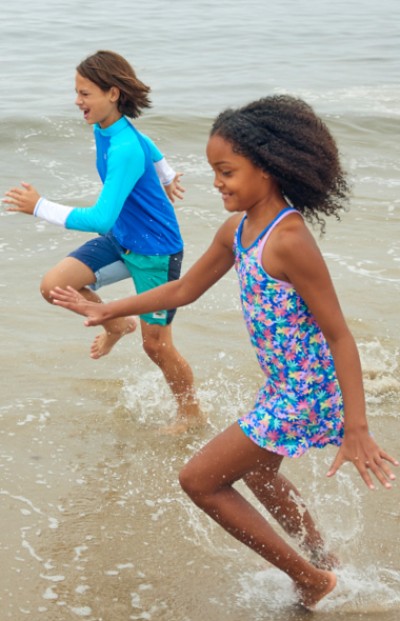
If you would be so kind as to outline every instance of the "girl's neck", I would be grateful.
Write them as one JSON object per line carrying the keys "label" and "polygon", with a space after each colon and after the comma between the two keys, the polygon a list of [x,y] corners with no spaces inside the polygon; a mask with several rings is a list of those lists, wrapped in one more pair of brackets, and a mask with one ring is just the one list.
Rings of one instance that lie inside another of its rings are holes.
{"label": "girl's neck", "polygon": [[279,190],[278,192],[271,192],[269,196],[265,197],[262,203],[257,204],[251,209],[247,211],[247,220],[250,225],[255,228],[260,226],[260,231],[281,212],[288,205],[286,201]]}

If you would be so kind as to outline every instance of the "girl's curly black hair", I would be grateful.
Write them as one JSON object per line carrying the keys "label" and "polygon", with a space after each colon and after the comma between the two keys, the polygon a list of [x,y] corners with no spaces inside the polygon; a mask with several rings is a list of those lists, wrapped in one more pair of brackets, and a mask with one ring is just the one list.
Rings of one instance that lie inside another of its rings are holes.
{"label": "girl's curly black hair", "polygon": [[236,110],[228,109],[221,113],[213,123],[210,136],[217,134],[232,144],[233,151],[247,158],[255,165],[274,177],[278,183],[285,198],[310,222],[319,224],[323,233],[325,226],[325,222],[321,215],[335,215],[337,220],[349,197],[349,188],[345,173],[342,168],[336,143],[327,127],[308,104],[302,100],[288,95],[275,95],[260,99]]}

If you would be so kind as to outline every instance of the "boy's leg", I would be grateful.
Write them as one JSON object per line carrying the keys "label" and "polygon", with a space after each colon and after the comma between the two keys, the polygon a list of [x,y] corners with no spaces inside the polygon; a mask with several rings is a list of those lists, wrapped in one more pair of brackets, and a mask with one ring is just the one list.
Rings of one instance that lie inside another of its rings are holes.
{"label": "boy's leg", "polygon": [[180,481],[183,488],[196,504],[233,536],[291,577],[294,582],[300,602],[307,607],[313,607],[336,586],[336,578],[333,573],[316,568],[303,558],[276,533],[261,514],[233,487],[234,483],[256,469],[262,467],[271,478],[275,477],[283,458],[259,447],[243,433],[238,424],[235,423],[211,441],[192,458],[180,473]]}
{"label": "boy's leg", "polygon": [[164,430],[168,433],[181,433],[194,426],[204,424],[205,420],[199,409],[199,405],[196,395],[192,370],[187,362],[175,347],[173,342],[171,324],[165,326],[147,323],[141,319],[143,347],[146,353],[150,358],[161,370],[176,400],[178,408],[177,420],[174,424]]}
{"label": "boy's leg", "polygon": [[[194,387],[193,373],[188,363],[177,350],[173,343],[172,332],[172,322],[175,315],[175,310],[171,309],[154,313],[150,313],[140,316],[143,345],[144,350],[150,358],[161,370],[176,400],[178,408],[177,419],[174,424],[164,430],[168,433],[180,433],[186,431],[191,427],[204,424],[205,419],[200,410]],[[176,279],[180,276],[183,252],[179,252],[172,255],[150,256],[128,253],[124,255],[123,259],[132,276],[137,293],[141,293]]]}
{"label": "boy's leg", "polygon": [[[52,303],[50,291],[56,286],[64,288],[71,286],[79,291],[88,300],[101,303],[101,299],[95,292],[87,287],[95,282],[96,278],[94,273],[91,268],[81,261],[74,257],[70,256],[65,258],[53,268],[46,273],[41,282],[40,289],[42,295],[47,302]],[[112,347],[122,336],[135,330],[137,323],[133,318],[119,318],[108,321],[103,324],[104,333],[95,339],[99,341],[94,348],[92,344],[91,357],[97,358],[108,353]]]}

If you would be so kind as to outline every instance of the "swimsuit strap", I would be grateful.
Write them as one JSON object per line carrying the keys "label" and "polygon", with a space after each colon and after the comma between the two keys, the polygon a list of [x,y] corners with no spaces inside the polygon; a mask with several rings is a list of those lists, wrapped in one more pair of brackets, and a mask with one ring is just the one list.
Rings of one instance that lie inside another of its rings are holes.
{"label": "swimsuit strap", "polygon": [[274,229],[285,217],[293,213],[298,213],[301,217],[301,215],[297,210],[292,207],[288,206],[282,210],[277,215],[266,228],[261,240],[258,250],[258,261],[261,262],[261,258],[264,247],[267,240]]}

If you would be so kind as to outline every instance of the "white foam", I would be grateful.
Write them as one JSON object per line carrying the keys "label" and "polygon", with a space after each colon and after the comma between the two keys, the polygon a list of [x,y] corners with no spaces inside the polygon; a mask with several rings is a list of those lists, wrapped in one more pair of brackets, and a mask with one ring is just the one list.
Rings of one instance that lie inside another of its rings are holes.
{"label": "white foam", "polygon": [[[397,609],[400,603],[400,573],[370,566],[362,569],[349,565],[336,571],[338,582],[334,591],[318,604],[317,610],[329,612],[340,611],[340,614],[347,613],[373,613],[377,614],[392,610]],[[291,580],[286,575],[275,568],[267,568],[266,570],[244,574],[240,580],[242,589],[237,595],[237,603],[246,608],[251,606],[252,610],[260,611],[268,609],[277,613],[277,620],[286,618],[282,612],[282,608],[289,607],[297,603]]]}
{"label": "white foam", "polygon": [[82,606],[80,607],[70,607],[71,612],[72,612],[76,615],[81,617],[85,617],[89,616],[92,612],[92,609],[88,606]]}

